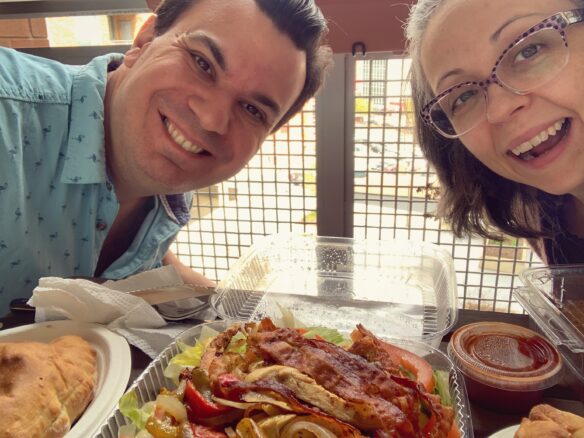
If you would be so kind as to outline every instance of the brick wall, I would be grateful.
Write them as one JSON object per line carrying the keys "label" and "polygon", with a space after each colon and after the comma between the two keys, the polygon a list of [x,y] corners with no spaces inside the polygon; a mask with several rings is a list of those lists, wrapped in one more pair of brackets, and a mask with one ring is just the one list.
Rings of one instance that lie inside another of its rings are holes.
{"label": "brick wall", "polygon": [[25,48],[48,47],[49,43],[47,36],[47,30],[44,18],[37,18],[33,19],[0,19],[0,46],[16,48]]}

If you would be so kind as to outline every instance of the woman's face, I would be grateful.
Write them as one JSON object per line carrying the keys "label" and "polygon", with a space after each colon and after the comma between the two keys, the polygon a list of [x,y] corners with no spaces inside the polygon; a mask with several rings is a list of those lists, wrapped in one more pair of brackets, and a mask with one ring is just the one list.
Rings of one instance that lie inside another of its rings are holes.
{"label": "woman's face", "polygon": [[[478,125],[460,138],[469,151],[494,172],[511,180],[532,186],[552,194],[571,193],[584,199],[584,22],[569,26],[567,30],[569,61],[552,80],[522,96],[496,84],[488,85],[486,110]],[[435,95],[464,81],[480,81],[486,79],[503,51],[526,30],[552,14],[578,8],[572,0],[448,0],[431,20],[421,47],[421,59],[424,72]],[[519,55],[523,60],[540,47],[532,47]]]}

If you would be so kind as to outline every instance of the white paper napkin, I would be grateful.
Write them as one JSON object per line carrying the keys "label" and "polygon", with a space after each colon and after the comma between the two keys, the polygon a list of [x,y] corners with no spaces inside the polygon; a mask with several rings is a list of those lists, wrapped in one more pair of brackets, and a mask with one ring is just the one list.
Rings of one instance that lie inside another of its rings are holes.
{"label": "white paper napkin", "polygon": [[[141,298],[127,293],[137,290],[184,284],[174,266],[166,266],[161,268],[141,273],[123,280],[106,282],[100,285],[85,279],[70,279],[55,277],[45,277],[40,279],[28,304],[36,308],[35,322],[68,319],[81,322],[104,324],[111,330],[126,338],[128,342],[154,358],[181,333],[193,324],[168,324],[151,305]],[[213,319],[217,316],[212,309],[206,309],[197,315],[197,319]]]}

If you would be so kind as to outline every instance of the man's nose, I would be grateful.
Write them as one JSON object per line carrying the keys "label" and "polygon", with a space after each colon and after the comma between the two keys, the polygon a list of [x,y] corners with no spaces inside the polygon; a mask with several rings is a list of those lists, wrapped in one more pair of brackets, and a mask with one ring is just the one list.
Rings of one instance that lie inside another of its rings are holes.
{"label": "man's nose", "polygon": [[196,115],[199,121],[201,128],[207,131],[221,135],[226,135],[230,121],[231,107],[228,98],[220,93],[213,93],[201,98],[201,96],[195,96],[189,99],[188,103],[189,107]]}
{"label": "man's nose", "polygon": [[505,121],[514,114],[527,106],[531,98],[528,94],[518,94],[508,89],[501,85],[495,83],[488,86],[487,91],[487,105],[486,114],[488,122],[495,124],[500,123]]}

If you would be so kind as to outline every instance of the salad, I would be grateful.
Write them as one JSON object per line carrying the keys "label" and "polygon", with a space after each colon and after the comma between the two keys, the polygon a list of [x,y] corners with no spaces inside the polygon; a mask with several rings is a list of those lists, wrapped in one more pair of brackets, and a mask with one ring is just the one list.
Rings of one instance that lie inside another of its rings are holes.
{"label": "salad", "polygon": [[442,437],[453,438],[459,436],[449,391],[448,372],[433,370],[428,362],[415,354],[380,339],[359,324],[347,339],[334,329],[322,328],[280,328],[268,318],[261,321],[234,325],[220,333],[205,326],[195,346],[181,346],[183,352],[173,357],[164,374],[175,383],[174,389],[162,388],[155,401],[139,406],[136,395],[130,391],[120,399],[120,411],[133,422],[119,429],[119,438],[248,438],[419,437]]}

